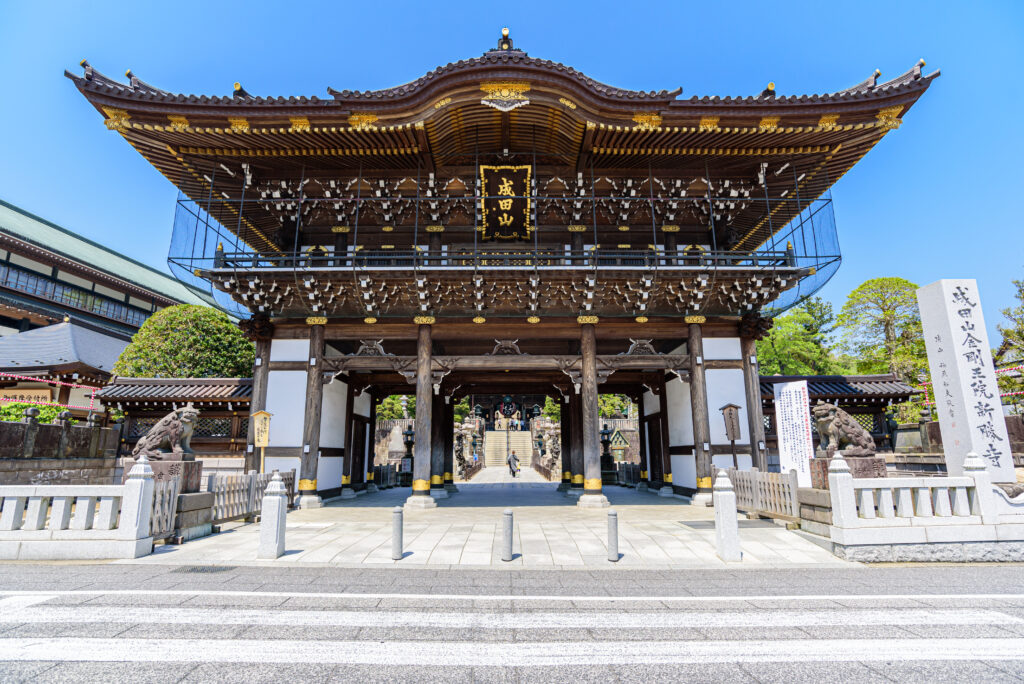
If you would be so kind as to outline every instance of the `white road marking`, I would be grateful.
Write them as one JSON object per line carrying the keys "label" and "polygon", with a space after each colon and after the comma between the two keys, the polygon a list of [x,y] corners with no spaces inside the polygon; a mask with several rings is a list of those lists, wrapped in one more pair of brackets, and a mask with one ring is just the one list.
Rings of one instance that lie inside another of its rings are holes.
{"label": "white road marking", "polygon": [[0,599],[0,619],[9,610],[14,610],[34,605],[55,598],[55,594],[51,593],[27,594],[15,595]]}
{"label": "white road marking", "polygon": [[442,666],[440,665],[513,666],[735,662],[795,662],[957,660],[1024,660],[1024,638],[962,639],[852,639],[736,641],[665,641],[575,642],[567,649],[564,642],[525,642],[513,644],[474,642],[265,640],[229,640],[82,638],[0,638],[0,660],[52,660],[57,653],[63,661],[174,662],[178,661],[236,663],[304,663]]}
{"label": "white road marking", "polygon": [[76,596],[91,595],[129,596],[252,597],[347,599],[377,598],[382,599],[449,601],[534,601],[557,602],[621,602],[654,601],[680,603],[747,602],[837,601],[848,602],[947,600],[1024,600],[1024,594],[973,593],[955,594],[849,594],[805,595],[656,596],[545,595],[384,593],[354,593],[216,590],[145,590],[141,589],[111,590],[67,590],[42,592],[25,590],[0,590],[0,596]]}
{"label": "white road marking", "polygon": [[432,627],[448,629],[636,629],[643,628],[666,629],[721,627],[770,627],[900,625],[992,625],[1024,623],[1024,619],[993,610],[921,610],[917,609],[841,610],[756,610],[741,612],[702,611],[685,613],[669,611],[621,612],[588,611],[573,613],[559,612],[487,613],[347,610],[296,610],[226,609],[179,607],[89,606],[57,607],[36,606],[29,609],[2,611],[0,623],[34,623],[51,624],[95,622],[127,624],[150,624],[371,627]]}

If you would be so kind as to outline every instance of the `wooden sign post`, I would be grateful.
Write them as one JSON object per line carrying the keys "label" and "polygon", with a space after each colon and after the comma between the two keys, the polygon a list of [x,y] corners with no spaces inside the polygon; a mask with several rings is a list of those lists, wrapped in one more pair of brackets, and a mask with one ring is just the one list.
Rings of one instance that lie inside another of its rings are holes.
{"label": "wooden sign post", "polygon": [[265,472],[265,447],[269,445],[269,431],[270,421],[272,414],[263,410],[251,414],[250,418],[253,422],[254,430],[254,445],[260,448],[260,472]]}
{"label": "wooden sign post", "polygon": [[725,424],[726,435],[730,442],[734,467],[738,469],[738,462],[735,447],[736,440],[740,439],[741,433],[740,427],[739,412],[740,406],[730,403],[720,408]]}

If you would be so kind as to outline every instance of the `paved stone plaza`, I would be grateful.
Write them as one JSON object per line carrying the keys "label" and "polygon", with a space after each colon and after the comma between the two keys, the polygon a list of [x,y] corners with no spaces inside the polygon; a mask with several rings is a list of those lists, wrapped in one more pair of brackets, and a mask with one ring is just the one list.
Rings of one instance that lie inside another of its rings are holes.
{"label": "paved stone plaza", "polygon": [[[552,483],[546,482],[533,470],[524,470],[514,480],[505,468],[485,468],[471,482],[457,484],[461,492],[441,501],[436,509],[405,512],[405,558],[396,562],[391,559],[392,508],[403,505],[409,490],[400,487],[346,501],[331,501],[322,509],[292,511],[287,516],[286,553],[273,564],[391,565],[444,567],[455,566],[515,566],[561,568],[613,565],[607,560],[607,510],[581,510]],[[725,567],[715,552],[713,508],[688,505],[686,501],[618,487],[604,489],[619,517],[619,567]],[[845,565],[826,550],[771,521],[739,521],[744,566],[780,567]],[[259,525],[229,523],[221,534],[176,546],[157,547],[154,554],[133,563],[256,563]],[[515,518],[514,560],[510,563],[500,561],[501,515],[506,508],[512,508]]]}

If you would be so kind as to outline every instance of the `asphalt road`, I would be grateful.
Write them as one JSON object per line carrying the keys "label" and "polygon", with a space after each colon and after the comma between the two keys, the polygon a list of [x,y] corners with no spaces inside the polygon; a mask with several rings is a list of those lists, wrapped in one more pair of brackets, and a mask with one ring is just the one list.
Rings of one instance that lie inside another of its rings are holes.
{"label": "asphalt road", "polygon": [[186,566],[181,567],[128,564],[0,564],[0,681],[243,681],[247,682],[408,681],[596,681],[861,682],[1024,681],[1024,565],[677,571],[629,570],[573,571],[433,570]]}

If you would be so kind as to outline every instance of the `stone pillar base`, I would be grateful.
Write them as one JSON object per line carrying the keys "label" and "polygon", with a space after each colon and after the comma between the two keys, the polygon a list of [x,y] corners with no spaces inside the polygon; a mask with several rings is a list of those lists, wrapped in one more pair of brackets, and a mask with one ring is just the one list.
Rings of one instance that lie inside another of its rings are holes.
{"label": "stone pillar base", "polygon": [[444,484],[444,490],[451,494],[457,493],[460,491],[457,487],[453,482],[449,482]]}
{"label": "stone pillar base", "polygon": [[444,499],[450,497],[447,490],[443,488],[439,488],[435,489],[430,489],[430,497],[437,499]]}
{"label": "stone pillar base", "polygon": [[641,481],[636,486],[636,491],[641,492],[645,492],[649,491],[649,487],[647,482]]}
{"label": "stone pillar base", "polygon": [[610,506],[610,503],[604,494],[583,494],[580,497],[576,505],[580,508],[606,508]]}
{"label": "stone pillar base", "polygon": [[378,486],[375,483],[371,482],[366,485],[366,493],[377,493],[379,490]]}
{"label": "stone pillar base", "polygon": [[570,497],[577,498],[582,496],[583,490],[579,488],[571,488],[566,490],[566,495]]}
{"label": "stone pillar base", "polygon": [[698,506],[709,506],[713,505],[713,495],[711,491],[707,490],[698,490],[691,499],[691,505]]}
{"label": "stone pillar base", "polygon": [[670,497],[674,496],[674,492],[671,485],[665,484],[661,488],[658,492],[658,496],[663,497]]}
{"label": "stone pillar base", "polygon": [[558,486],[556,490],[557,491],[562,492],[566,492],[570,488],[570,484],[567,482],[562,481]]}
{"label": "stone pillar base", "polygon": [[436,508],[437,504],[431,496],[415,495],[411,495],[406,501],[404,505],[406,509],[427,509]]}
{"label": "stone pillar base", "polygon": [[356,491],[348,487],[342,487],[339,497],[341,499],[356,499],[357,495]]}
{"label": "stone pillar base", "polygon": [[296,508],[303,509],[313,509],[322,507],[322,499],[318,494],[312,493],[314,494],[303,494],[298,497],[295,504]]}

